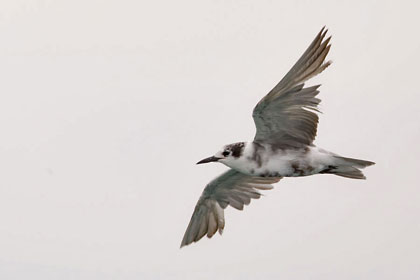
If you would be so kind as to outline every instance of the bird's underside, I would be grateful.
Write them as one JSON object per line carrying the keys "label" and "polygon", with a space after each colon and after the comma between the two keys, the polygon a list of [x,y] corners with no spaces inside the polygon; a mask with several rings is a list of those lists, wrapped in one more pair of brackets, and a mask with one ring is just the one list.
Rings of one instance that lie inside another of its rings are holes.
{"label": "bird's underside", "polygon": [[258,199],[261,195],[259,190],[268,190],[283,177],[288,176],[293,177],[317,174],[332,174],[355,179],[365,179],[360,169],[375,163],[367,161],[342,157],[318,148],[313,145],[317,130],[318,118],[317,114],[320,101],[317,97],[319,85],[306,87],[303,82],[320,73],[332,63],[324,61],[330,49],[330,38],[324,39],[327,31],[323,28],[300,58],[284,77],[256,106],[253,111],[253,116],[256,127],[256,135],[252,142],[241,142],[228,145],[215,155],[199,162],[203,163],[218,161],[232,168],[218,176],[207,185],[197,203],[181,244],[181,247],[198,241],[206,234],[210,239],[218,230],[221,234],[225,226],[224,209],[229,205],[239,210],[250,203],[251,199]]}

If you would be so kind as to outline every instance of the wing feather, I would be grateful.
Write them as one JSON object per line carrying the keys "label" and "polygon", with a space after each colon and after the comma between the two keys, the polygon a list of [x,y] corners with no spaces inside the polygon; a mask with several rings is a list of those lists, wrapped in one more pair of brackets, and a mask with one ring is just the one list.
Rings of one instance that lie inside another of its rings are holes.
{"label": "wing feather", "polygon": [[188,226],[181,243],[181,247],[188,245],[199,240],[206,234],[210,239],[218,230],[221,235],[225,225],[224,209],[229,205],[239,210],[243,209],[244,205],[248,205],[252,199],[258,199],[261,195],[257,190],[268,190],[273,188],[270,184],[278,182],[282,177],[271,177],[265,178],[255,177],[243,174],[231,169],[222,174],[209,183],[204,190],[195,208]]}
{"label": "wing feather", "polygon": [[304,82],[314,76],[320,73],[332,63],[330,61],[324,62],[330,49],[330,37],[324,40],[327,31],[324,27],[316,37],[301,57],[284,77],[256,106],[253,112],[253,116],[257,131],[255,136],[254,141],[260,143],[266,143],[270,144],[274,147],[285,148],[294,148],[312,144],[316,136],[318,120],[318,105],[321,100],[317,98],[319,85],[304,88]]}

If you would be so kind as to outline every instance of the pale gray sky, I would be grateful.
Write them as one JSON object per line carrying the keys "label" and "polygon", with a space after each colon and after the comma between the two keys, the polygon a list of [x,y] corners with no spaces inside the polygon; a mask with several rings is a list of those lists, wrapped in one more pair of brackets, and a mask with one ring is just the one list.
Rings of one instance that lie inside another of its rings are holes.
{"label": "pale gray sky", "polygon": [[[419,1],[94,1],[2,0],[0,7],[0,279],[318,279],[416,279],[420,277],[420,192],[418,180],[419,166],[420,120],[418,80],[420,59]],[[374,161],[378,164],[365,170],[366,182],[325,175],[281,180],[274,189],[242,211],[227,208],[225,233],[179,250],[179,245],[195,204],[205,185],[227,167],[215,164],[196,166],[195,162],[214,153],[224,144],[252,139],[255,130],[251,115],[254,104],[276,84],[299,57],[324,24],[333,36],[330,56],[334,64],[310,83],[321,83],[322,111],[316,144],[341,155]]]}

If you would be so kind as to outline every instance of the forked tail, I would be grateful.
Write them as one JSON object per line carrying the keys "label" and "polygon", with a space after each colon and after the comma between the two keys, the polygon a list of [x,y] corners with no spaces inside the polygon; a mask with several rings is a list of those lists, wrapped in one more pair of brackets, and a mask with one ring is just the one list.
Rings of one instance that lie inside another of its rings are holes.
{"label": "forked tail", "polygon": [[336,175],[348,178],[357,179],[366,179],[366,178],[360,169],[362,169],[368,166],[375,164],[374,162],[357,159],[349,158],[338,156],[334,156],[335,160],[334,165],[330,165],[324,170],[319,173],[335,174]]}

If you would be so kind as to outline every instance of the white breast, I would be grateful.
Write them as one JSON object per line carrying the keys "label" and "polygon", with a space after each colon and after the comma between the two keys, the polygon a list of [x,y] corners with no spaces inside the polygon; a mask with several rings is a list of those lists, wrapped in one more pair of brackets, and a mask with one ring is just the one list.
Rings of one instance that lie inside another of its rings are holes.
{"label": "white breast", "polygon": [[268,145],[260,146],[256,146],[249,142],[245,144],[245,147],[242,156],[236,159],[231,159],[222,163],[243,173],[255,176],[272,176],[276,177],[281,176],[299,176],[315,174],[322,170],[328,165],[331,160],[331,153],[320,149],[316,147],[309,147],[301,149],[292,149],[284,150],[278,149],[274,150]]}

